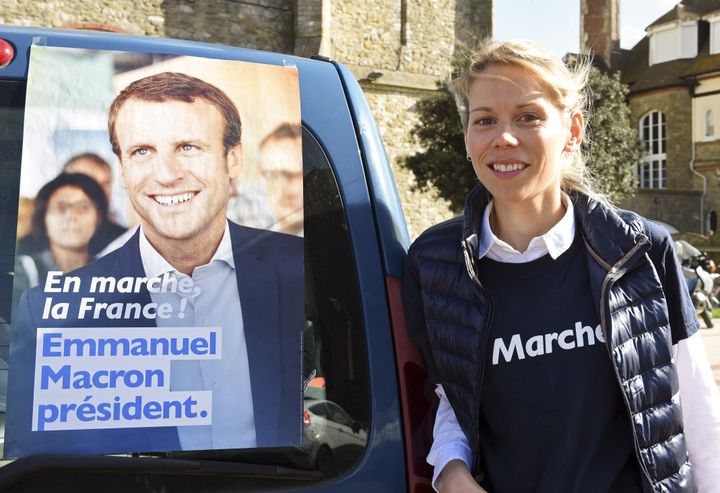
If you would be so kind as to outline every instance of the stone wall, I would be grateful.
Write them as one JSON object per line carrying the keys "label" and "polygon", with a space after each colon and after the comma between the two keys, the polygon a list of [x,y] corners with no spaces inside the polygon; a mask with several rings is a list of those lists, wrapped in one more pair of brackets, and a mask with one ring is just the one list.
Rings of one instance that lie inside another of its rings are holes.
{"label": "stone wall", "polygon": [[701,223],[700,212],[700,198],[702,187],[702,180],[690,171],[689,164],[692,157],[692,101],[688,90],[684,88],[671,88],[664,90],[658,90],[647,93],[631,95],[630,104],[632,119],[637,128],[640,118],[650,111],[655,110],[665,113],[666,137],[666,151],[667,189],[663,191],[641,190],[633,199],[621,204],[651,218],[667,222],[681,230],[699,232]]}
{"label": "stone wall", "polygon": [[650,111],[655,110],[663,112],[665,116],[666,131],[667,175],[667,188],[674,189],[681,189],[696,188],[698,185],[688,167],[691,158],[692,126],[692,101],[688,90],[683,88],[674,88],[665,90],[654,91],[647,94],[631,95],[630,100],[630,107],[633,121],[637,127],[640,118]]}
{"label": "stone wall", "polygon": [[389,88],[371,87],[365,89],[365,94],[372,109],[380,132],[383,137],[403,207],[411,239],[430,226],[453,216],[447,201],[438,197],[436,189],[423,194],[414,189],[415,179],[412,173],[399,165],[399,158],[417,152],[418,148],[408,134],[408,128],[415,125],[418,120],[413,108],[419,99],[429,94],[421,91],[412,92],[395,90]]}
{"label": "stone wall", "polygon": [[264,50],[292,53],[294,45],[294,13],[292,0],[259,0],[242,2],[222,0],[146,0],[142,2],[127,0],[3,0],[0,12],[0,24],[52,27],[75,26],[82,24],[92,24],[121,30],[133,34],[158,36],[226,44]]}
{"label": "stone wall", "polygon": [[455,0],[419,0],[407,3],[406,36],[400,48],[400,69],[412,73],[444,76],[450,72],[452,56],[455,42],[454,36],[455,30]]}
{"label": "stone wall", "polygon": [[323,38],[323,34],[330,22],[331,18],[331,12],[329,6],[329,2],[321,0],[296,0],[295,23],[295,40],[294,53],[297,55],[307,57],[318,54],[326,56],[330,56],[328,47],[322,44]]}
{"label": "stone wall", "polygon": [[47,0],[43,1],[29,0],[3,0],[0,12],[0,23],[4,24],[45,27],[59,27],[84,23],[91,23],[111,26],[133,34],[152,35],[164,35],[164,16],[161,0],[147,0],[143,2],[104,0]]}
{"label": "stone wall", "polygon": [[493,0],[457,0],[455,8],[455,38],[457,47],[466,48],[474,48],[480,39],[491,36],[493,31]]}
{"label": "stone wall", "polygon": [[201,0],[162,0],[161,5],[165,19],[165,36],[169,37],[225,44],[269,51],[292,53],[294,48],[294,2],[290,0],[253,0],[249,1]]}
{"label": "stone wall", "polygon": [[720,140],[713,140],[715,141],[700,142],[696,142],[696,160],[698,163],[702,163],[706,162],[716,166],[720,165]]}
{"label": "stone wall", "polygon": [[623,208],[635,211],[645,217],[664,222],[673,226],[682,232],[699,232],[700,224],[701,190],[674,190],[652,189],[639,189],[637,194],[631,199],[626,201],[622,204]]}
{"label": "stone wall", "polygon": [[[346,0],[333,2],[331,43],[333,58],[349,65],[372,67],[381,70],[388,70],[440,76],[448,73],[454,46],[455,0],[418,0],[410,2],[401,1],[371,0],[364,2]],[[432,23],[432,29],[428,29],[428,23]]]}

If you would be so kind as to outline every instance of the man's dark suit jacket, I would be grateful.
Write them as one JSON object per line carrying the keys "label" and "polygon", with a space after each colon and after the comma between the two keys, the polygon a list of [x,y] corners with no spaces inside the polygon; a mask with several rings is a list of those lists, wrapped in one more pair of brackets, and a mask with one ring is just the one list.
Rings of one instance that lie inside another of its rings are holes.
{"label": "man's dark suit jacket", "polygon": [[[303,240],[298,237],[240,226],[230,222],[230,231],[248,355],[257,443],[258,447],[280,446],[300,443],[302,436],[302,413],[301,336],[304,324]],[[45,294],[42,285],[25,292],[13,316],[6,424],[5,457],[17,457],[45,453],[61,453],[68,454],[142,452],[180,450],[176,427],[167,427],[66,431],[31,431],[35,352],[37,327],[156,326],[152,319],[124,320],[78,320],[76,316],[79,296],[93,296],[96,302],[151,303],[148,290],[135,294],[86,294],[91,278],[96,276],[145,277],[140,255],[138,232],[121,248],[68,275],[81,277],[82,292],[73,294]],[[71,309],[67,320],[41,320],[46,296],[52,296],[54,302],[71,302]]]}

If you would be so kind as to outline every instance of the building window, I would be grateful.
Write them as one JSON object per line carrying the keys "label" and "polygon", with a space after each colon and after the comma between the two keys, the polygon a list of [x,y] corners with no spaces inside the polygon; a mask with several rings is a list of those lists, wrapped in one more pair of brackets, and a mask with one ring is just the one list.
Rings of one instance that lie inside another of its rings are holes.
{"label": "building window", "polygon": [[710,25],[710,39],[709,52],[711,55],[720,54],[720,15],[716,14],[706,18]]}
{"label": "building window", "polygon": [[649,52],[649,64],[651,65],[673,60],[682,59],[693,58],[697,56],[698,48],[698,22],[695,20],[691,20],[662,25],[649,30],[650,43]]}
{"label": "building window", "polygon": [[715,136],[714,133],[714,113],[712,109],[706,109],[703,114],[703,140],[713,140]]}
{"label": "building window", "polygon": [[638,166],[638,188],[666,188],[666,137],[665,118],[663,113],[658,111],[653,110],[641,118],[639,126],[640,133],[640,137],[644,145],[644,154]]}

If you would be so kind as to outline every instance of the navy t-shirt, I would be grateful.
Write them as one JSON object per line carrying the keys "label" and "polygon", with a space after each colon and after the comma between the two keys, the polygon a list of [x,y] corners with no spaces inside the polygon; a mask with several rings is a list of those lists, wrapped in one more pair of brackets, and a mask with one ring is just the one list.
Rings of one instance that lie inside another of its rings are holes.
{"label": "navy t-shirt", "polygon": [[529,263],[511,264],[482,259],[479,264],[480,277],[492,300],[493,312],[487,348],[485,377],[482,393],[480,420],[480,443],[481,459],[486,475],[483,486],[493,493],[516,492],[642,492],[641,475],[634,450],[629,415],[624,405],[600,326],[598,313],[590,291],[586,256],[579,233],[570,248],[555,260],[548,255]]}

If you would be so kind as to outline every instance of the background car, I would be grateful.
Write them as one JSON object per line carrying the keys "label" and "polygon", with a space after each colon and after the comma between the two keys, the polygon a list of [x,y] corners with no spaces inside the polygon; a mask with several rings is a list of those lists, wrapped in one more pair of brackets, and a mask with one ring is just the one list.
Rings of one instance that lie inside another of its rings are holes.
{"label": "background car", "polygon": [[305,463],[308,468],[317,470],[328,476],[350,469],[357,462],[357,457],[361,455],[367,441],[367,425],[354,420],[344,409],[334,402],[323,399],[305,398],[303,418],[304,424],[304,438],[301,450],[305,457]]}

